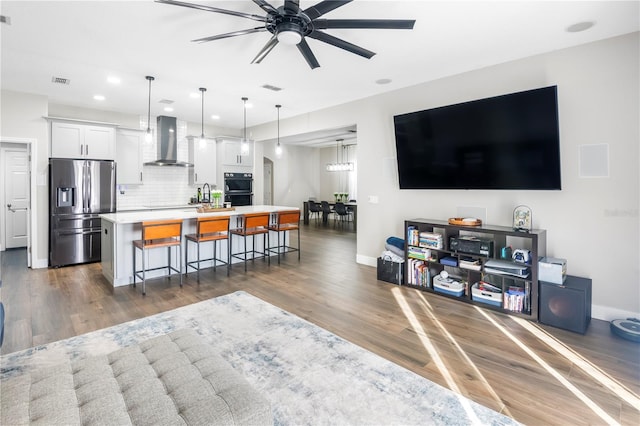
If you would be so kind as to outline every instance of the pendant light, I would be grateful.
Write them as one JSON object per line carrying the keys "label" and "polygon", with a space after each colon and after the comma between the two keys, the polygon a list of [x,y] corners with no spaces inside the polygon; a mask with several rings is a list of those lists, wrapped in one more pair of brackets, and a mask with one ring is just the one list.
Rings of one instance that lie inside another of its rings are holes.
{"label": "pendant light", "polygon": [[276,156],[279,157],[282,155],[282,148],[280,142],[280,110],[281,106],[282,105],[278,104],[274,106],[277,108],[277,142],[275,150]]}
{"label": "pendant light", "polygon": [[246,103],[248,99],[247,97],[242,97],[244,114],[244,125],[243,136],[241,144],[241,154],[245,155],[249,153],[249,142],[247,138],[246,131],[247,131],[246,122]]}
{"label": "pendant light", "polygon": [[201,127],[200,144],[200,148],[204,148],[206,141],[205,142],[204,127],[204,95],[207,89],[202,87],[198,89],[201,93]]}
{"label": "pendant light", "polygon": [[[326,166],[326,170],[330,172],[341,171],[354,171],[354,164],[348,161],[346,162],[340,162],[339,155],[339,147],[343,144],[343,139],[338,139],[336,142],[336,163],[328,163]],[[344,151],[344,146],[342,146],[342,147]]]}
{"label": "pendant light", "polygon": [[155,78],[152,76],[146,76],[145,78],[147,79],[149,83],[148,98],[148,113],[147,128],[145,138],[145,142],[150,143],[152,142],[152,132],[150,126],[150,113],[151,91],[151,83]]}

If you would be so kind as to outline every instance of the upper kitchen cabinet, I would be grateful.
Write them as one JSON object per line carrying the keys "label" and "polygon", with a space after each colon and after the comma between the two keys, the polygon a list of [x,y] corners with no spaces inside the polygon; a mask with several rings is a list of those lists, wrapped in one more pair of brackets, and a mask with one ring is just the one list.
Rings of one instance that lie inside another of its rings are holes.
{"label": "upper kitchen cabinet", "polygon": [[117,184],[143,184],[143,145],[146,133],[144,130],[126,129],[118,129],[116,132],[116,144]]}
{"label": "upper kitchen cabinet", "polygon": [[247,153],[242,153],[241,141],[238,139],[234,140],[226,139],[222,139],[221,145],[222,145],[223,164],[229,166],[234,166],[253,167],[253,142],[248,142],[249,149]]}
{"label": "upper kitchen cabinet", "polygon": [[189,183],[193,185],[207,183],[211,185],[216,185],[216,140],[207,138],[201,141],[199,137],[188,136],[189,162],[193,164],[192,172],[189,173]]}
{"label": "upper kitchen cabinet", "polygon": [[114,125],[103,125],[85,122],[71,121],[63,121],[51,120],[51,158],[58,158],[110,160],[115,160],[116,150],[115,129]]}

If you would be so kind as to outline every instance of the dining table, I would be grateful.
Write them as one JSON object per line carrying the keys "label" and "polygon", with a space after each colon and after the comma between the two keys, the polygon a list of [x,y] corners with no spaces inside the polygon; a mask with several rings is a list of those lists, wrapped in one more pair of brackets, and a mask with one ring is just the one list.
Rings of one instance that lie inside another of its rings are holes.
{"label": "dining table", "polygon": [[[344,202],[343,204],[352,212],[353,218],[354,232],[357,228],[357,203],[353,202]],[[309,223],[309,218],[310,214],[309,205],[309,201],[303,201],[303,223],[307,226]],[[328,223],[329,212],[322,212],[322,220],[323,224]],[[329,202],[329,206],[333,208],[337,202]],[[320,204],[320,202],[317,203]]]}

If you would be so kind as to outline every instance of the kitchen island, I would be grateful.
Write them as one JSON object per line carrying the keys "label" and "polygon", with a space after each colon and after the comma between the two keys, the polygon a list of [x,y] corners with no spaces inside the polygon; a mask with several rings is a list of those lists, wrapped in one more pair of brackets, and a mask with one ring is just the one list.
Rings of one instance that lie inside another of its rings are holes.
{"label": "kitchen island", "polygon": [[[296,207],[262,205],[238,206],[232,211],[198,213],[196,207],[167,210],[158,210],[132,211],[104,214],[100,215],[101,221],[101,250],[102,256],[101,263],[103,274],[114,287],[123,286],[133,283],[133,241],[141,238],[142,222],[147,221],[179,219],[183,220],[182,234],[195,233],[197,217],[231,215],[230,228],[238,226],[238,216],[243,214],[265,212],[274,214],[280,211],[291,210],[300,210]],[[151,250],[148,254],[148,263],[149,267],[165,265],[167,261],[165,250]],[[213,250],[211,244],[204,244],[201,248],[201,258],[211,258]],[[160,276],[166,275],[166,270],[151,271],[147,273],[148,279]],[[183,237],[181,250],[182,272],[185,272],[184,251],[186,242]],[[255,239],[256,249],[262,251],[262,239]],[[195,260],[195,250],[190,250],[190,256],[189,261]],[[234,252],[239,250],[234,240],[232,248]],[[203,261],[203,268],[208,265]],[[173,263],[178,263],[176,258]]]}

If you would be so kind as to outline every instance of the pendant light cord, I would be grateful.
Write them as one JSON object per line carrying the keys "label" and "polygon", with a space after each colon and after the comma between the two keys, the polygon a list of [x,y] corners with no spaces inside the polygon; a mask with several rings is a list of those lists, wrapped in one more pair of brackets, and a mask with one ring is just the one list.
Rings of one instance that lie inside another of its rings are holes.
{"label": "pendant light cord", "polygon": [[202,87],[198,89],[201,91],[201,139],[204,139],[204,95],[207,89]]}
{"label": "pendant light cord", "polygon": [[244,125],[243,138],[243,142],[247,143],[246,136],[246,102],[248,99],[247,97],[243,97],[241,98],[243,101],[244,119]]}
{"label": "pendant light cord", "polygon": [[147,132],[148,133],[150,133],[150,112],[151,92],[151,82],[154,81],[154,77],[152,76],[146,76],[146,80],[147,79],[149,83],[148,96],[148,120],[147,125],[148,123]]}

